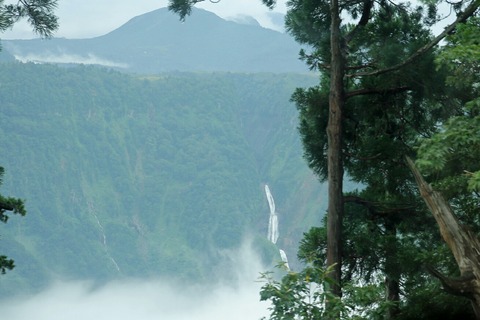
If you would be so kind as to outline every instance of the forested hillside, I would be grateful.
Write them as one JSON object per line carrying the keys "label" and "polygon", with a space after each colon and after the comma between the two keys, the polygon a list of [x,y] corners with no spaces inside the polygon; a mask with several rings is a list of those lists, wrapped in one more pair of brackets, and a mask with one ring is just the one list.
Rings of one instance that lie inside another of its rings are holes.
{"label": "forested hillside", "polygon": [[3,293],[40,287],[55,278],[107,280],[120,277],[146,277],[169,275],[180,279],[202,281],[225,274],[223,268],[228,264],[221,250],[238,247],[245,235],[251,235],[259,252],[268,262],[274,252],[266,239],[269,212],[263,185],[268,184],[275,198],[280,218],[280,244],[294,255],[299,239],[310,224],[318,224],[325,207],[320,185],[305,165],[297,131],[296,111],[289,98],[295,87],[309,86],[316,81],[316,77],[288,74],[231,74],[172,73],[149,77],[132,76],[92,67],[60,68],[56,66],[14,63],[1,65],[0,72],[0,139],[1,164],[6,170],[1,193],[25,199],[28,213],[24,218],[13,216],[1,230],[0,252],[14,259],[18,267],[1,278]]}

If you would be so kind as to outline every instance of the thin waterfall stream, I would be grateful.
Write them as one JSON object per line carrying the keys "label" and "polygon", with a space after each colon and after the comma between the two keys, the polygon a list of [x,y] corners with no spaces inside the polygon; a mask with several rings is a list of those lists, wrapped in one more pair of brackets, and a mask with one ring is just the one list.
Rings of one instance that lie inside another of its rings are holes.
{"label": "thin waterfall stream", "polygon": [[115,267],[118,272],[120,272],[121,271],[119,266],[116,261],[110,253],[107,243],[107,238],[104,229],[103,225],[101,224],[99,219],[96,213],[96,210],[93,202],[88,201],[88,210],[94,217],[98,226],[103,239],[102,243],[107,256]]}
{"label": "thin waterfall stream", "polygon": [[[278,213],[277,215],[274,199],[269,188],[267,184],[265,184],[265,192],[269,206],[270,212],[268,230],[268,238],[275,246],[279,237],[279,232]],[[286,268],[289,269],[288,259],[286,254],[284,250],[279,249],[279,253],[281,258],[284,263]]]}

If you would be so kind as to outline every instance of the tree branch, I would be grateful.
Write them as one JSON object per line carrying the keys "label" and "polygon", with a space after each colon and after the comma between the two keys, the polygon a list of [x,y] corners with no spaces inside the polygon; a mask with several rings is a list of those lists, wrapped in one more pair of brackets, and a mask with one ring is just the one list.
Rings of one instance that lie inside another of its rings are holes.
{"label": "tree branch", "polygon": [[195,4],[205,1],[206,0],[185,0],[180,2],[172,0],[169,1],[168,9],[173,12],[179,15],[181,21],[184,21],[186,17],[187,16],[191,14],[192,8]]}
{"label": "tree branch", "polygon": [[347,99],[356,96],[360,95],[379,94],[393,94],[407,91],[412,89],[411,87],[407,86],[401,86],[401,87],[382,89],[368,88],[360,89],[348,92],[345,95]]}
{"label": "tree branch", "polygon": [[390,72],[395,71],[411,63],[435,46],[456,28],[457,24],[464,22],[468,18],[473,15],[480,5],[480,0],[474,0],[463,12],[458,15],[456,20],[445,28],[443,32],[441,33],[430,42],[418,50],[408,58],[402,62],[398,64],[388,68],[383,69],[370,72],[364,72],[348,75],[348,77],[370,76],[374,76],[379,75]]}
{"label": "tree branch", "polygon": [[0,201],[0,210],[7,211],[13,211],[15,208],[9,203],[5,203]]}
{"label": "tree branch", "polygon": [[376,64],[371,63],[367,63],[367,64],[352,66],[347,66],[346,69],[349,70],[357,70],[362,69],[371,68]]}
{"label": "tree branch", "polygon": [[350,42],[353,38],[358,32],[359,30],[367,24],[370,18],[371,9],[372,9],[374,2],[373,0],[365,0],[364,3],[363,8],[362,15],[359,21],[352,31],[348,33],[345,37],[345,41],[346,43]]}
{"label": "tree branch", "polygon": [[480,241],[474,233],[468,230],[465,226],[461,225],[458,219],[454,214],[452,209],[448,203],[439,192],[435,191],[424,179],[412,160],[406,156],[407,163],[414,176],[421,195],[439,226],[440,232],[442,237],[450,249],[456,261],[462,275],[467,275],[473,272],[480,279],[480,260],[479,256],[480,250]]}
{"label": "tree branch", "polygon": [[440,280],[445,291],[453,295],[466,297],[471,299],[474,291],[474,283],[475,277],[473,273],[468,273],[458,278],[449,278],[445,276],[440,272],[431,266],[430,265],[426,265],[428,272]]}
{"label": "tree branch", "polygon": [[362,157],[356,156],[350,153],[344,152],[345,155],[351,158],[352,158],[363,161],[372,160],[377,158],[381,156],[381,153],[378,153],[372,156],[364,157]]}
{"label": "tree branch", "polygon": [[388,215],[395,213],[400,213],[405,211],[409,211],[415,209],[416,207],[415,205],[397,204],[388,204],[389,205],[393,205],[397,207],[392,207],[388,208],[386,204],[381,202],[376,202],[367,200],[358,196],[354,196],[348,195],[350,196],[344,196],[344,202],[349,202],[358,204],[366,207],[373,216],[381,217],[385,217]]}

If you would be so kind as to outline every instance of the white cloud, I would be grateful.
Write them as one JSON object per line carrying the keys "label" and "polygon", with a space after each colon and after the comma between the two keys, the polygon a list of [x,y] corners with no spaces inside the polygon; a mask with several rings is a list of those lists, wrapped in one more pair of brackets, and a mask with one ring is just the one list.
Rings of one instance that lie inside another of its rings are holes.
{"label": "white cloud", "polygon": [[[272,17],[268,14],[272,11],[263,4],[261,0],[243,0],[239,1],[233,0],[221,0],[220,2],[214,3],[207,1],[203,2],[198,5],[199,8],[203,8],[216,14],[225,19],[230,19],[234,20],[237,16],[245,15],[253,17],[264,27],[276,30],[281,30],[284,26],[279,26],[272,21]],[[278,1],[276,6],[274,12],[286,13],[286,8],[285,1]]]}
{"label": "white cloud", "polygon": [[209,288],[192,285],[184,286],[173,282],[162,280],[129,280],[113,282],[98,288],[86,281],[56,283],[47,290],[37,295],[1,301],[2,319],[17,320],[80,320],[91,319],[114,320],[129,320],[133,319],[146,320],[166,319],[171,320],[256,320],[268,315],[268,303],[258,301],[261,284],[256,281],[262,268],[257,257],[245,246],[243,249],[230,255],[238,269],[236,270],[238,277],[235,283],[222,284]]}
{"label": "white cloud", "polygon": [[129,320],[133,319],[150,320],[166,319],[173,320],[204,320],[217,319],[246,320],[250,319],[257,320],[267,315],[266,304],[259,302],[259,285],[253,281],[246,283],[235,289],[227,286],[222,286],[205,292],[198,288],[174,286],[159,280],[155,281],[137,281],[115,282],[96,289],[86,282],[58,283],[45,292],[35,296],[1,303],[2,318],[12,320],[70,320],[91,319],[114,320]]}
{"label": "white cloud", "polygon": [[96,65],[100,65],[109,67],[126,68],[129,66],[123,63],[119,63],[98,57],[93,54],[88,54],[87,56],[83,56],[71,54],[29,54],[25,55],[19,54],[13,54],[17,61],[23,62],[46,63],[62,63],[66,64],[70,63],[77,64]]}

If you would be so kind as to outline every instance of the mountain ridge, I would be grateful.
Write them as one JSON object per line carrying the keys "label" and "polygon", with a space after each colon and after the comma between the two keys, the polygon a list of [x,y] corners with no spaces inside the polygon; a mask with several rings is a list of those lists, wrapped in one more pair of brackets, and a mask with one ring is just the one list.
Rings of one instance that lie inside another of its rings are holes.
{"label": "mountain ridge", "polygon": [[117,68],[121,71],[137,73],[154,73],[174,71],[233,72],[274,72],[278,73],[291,72],[307,73],[309,69],[297,58],[300,47],[292,38],[283,33],[252,24],[246,24],[225,20],[210,12],[200,9],[194,9],[191,15],[183,22],[164,7],[135,17],[116,29],[104,35],[88,39],[73,39],[55,38],[48,40],[3,40],[4,51],[13,55],[19,60],[52,63],[70,63],[99,64]]}

